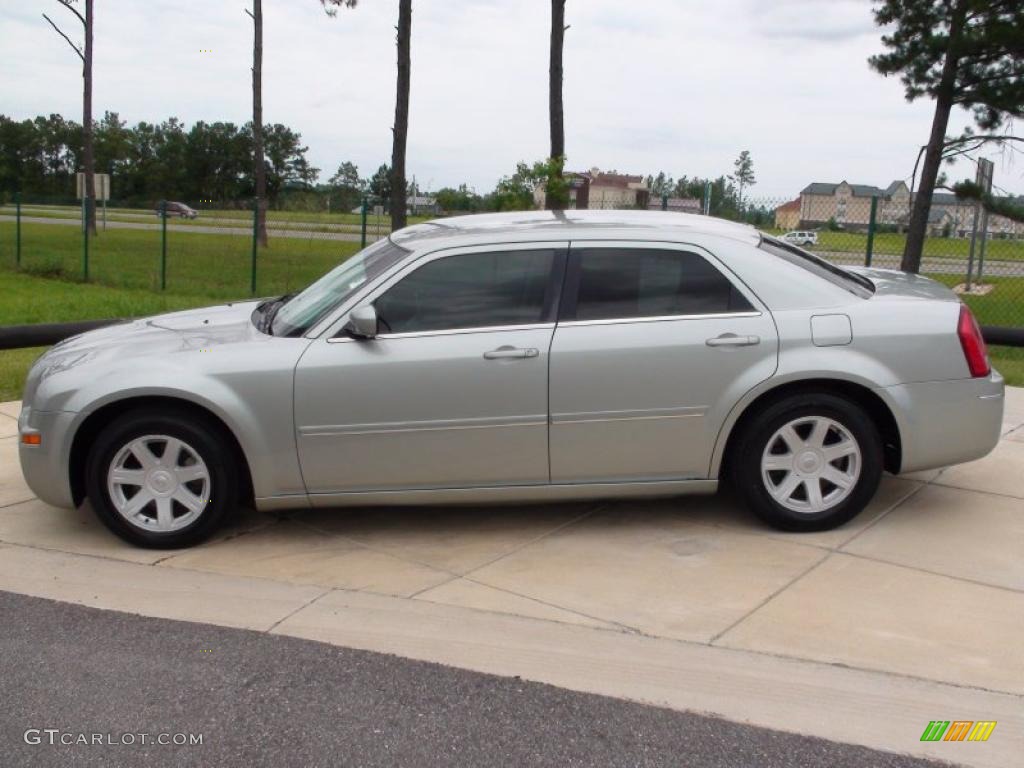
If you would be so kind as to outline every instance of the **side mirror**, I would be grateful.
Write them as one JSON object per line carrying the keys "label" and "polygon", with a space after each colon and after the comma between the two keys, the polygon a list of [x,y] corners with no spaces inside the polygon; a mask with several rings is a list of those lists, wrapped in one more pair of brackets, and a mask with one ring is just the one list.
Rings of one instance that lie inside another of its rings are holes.
{"label": "side mirror", "polygon": [[349,319],[342,330],[354,338],[363,339],[372,339],[378,336],[378,320],[375,308],[371,305],[363,305],[350,312]]}

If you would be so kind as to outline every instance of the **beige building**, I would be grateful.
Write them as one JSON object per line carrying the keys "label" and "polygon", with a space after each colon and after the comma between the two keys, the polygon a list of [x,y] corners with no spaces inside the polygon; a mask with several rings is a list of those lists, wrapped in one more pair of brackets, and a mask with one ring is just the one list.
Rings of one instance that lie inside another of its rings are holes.
{"label": "beige building", "polygon": [[801,200],[798,198],[782,205],[777,208],[774,213],[775,228],[790,231],[795,230],[800,228],[801,216]]}
{"label": "beige building", "polygon": [[831,221],[846,229],[866,229],[869,223],[872,198],[877,198],[876,220],[879,224],[886,223],[893,224],[909,210],[910,192],[905,182],[897,180],[884,189],[870,185],[851,184],[845,180],[837,184],[816,182],[810,184],[801,191],[800,197],[799,228],[812,228],[826,225]]}
{"label": "beige building", "polygon": [[[905,230],[909,222],[911,210],[911,194],[905,182],[896,180],[884,189],[869,185],[853,184],[844,181],[837,184],[815,182],[802,189],[799,201],[799,220],[794,224],[789,216],[791,202],[776,210],[776,227],[788,229],[811,229],[827,226],[831,220],[846,230],[866,230],[869,222],[872,197],[878,198],[876,220],[878,225]],[[959,199],[950,192],[934,192],[928,222],[928,233],[933,236],[969,237],[974,225],[975,203]],[[996,215],[990,215],[988,219],[988,234],[994,238],[1024,238],[1024,224]],[[786,223],[779,224],[780,211]],[[1020,204],[1024,207],[1024,198]]]}
{"label": "beige building", "polygon": [[[569,197],[569,208],[588,209],[618,209],[647,208],[650,194],[643,177],[612,172],[602,172],[597,168],[593,168],[589,171],[581,173],[567,172],[566,176],[570,184]],[[544,208],[546,199],[544,187],[541,183],[534,189],[534,200],[537,208]]]}

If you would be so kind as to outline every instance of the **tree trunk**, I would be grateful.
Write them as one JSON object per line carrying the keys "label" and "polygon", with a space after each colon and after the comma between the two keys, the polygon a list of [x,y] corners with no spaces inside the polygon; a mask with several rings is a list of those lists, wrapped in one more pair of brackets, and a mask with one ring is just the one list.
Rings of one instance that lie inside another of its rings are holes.
{"label": "tree trunk", "polygon": [[262,11],[262,0],[253,0],[254,37],[252,79],[253,101],[253,154],[257,225],[257,238],[260,245],[265,247],[268,243],[266,224],[266,173],[264,157],[263,134],[262,99],[263,20]]}
{"label": "tree trunk", "polygon": [[411,43],[411,26],[412,0],[399,0],[399,18],[397,32],[397,89],[394,127],[393,132],[392,173],[390,197],[390,214],[392,232],[406,226],[407,193],[406,170],[406,149],[408,126],[411,65],[410,55]]}
{"label": "tree trunk", "polygon": [[956,7],[950,22],[949,41],[939,85],[936,91],[936,104],[931,131],[922,169],[920,184],[914,197],[901,268],[905,272],[916,273],[920,271],[932,199],[943,157],[946,131],[952,107],[958,67],[960,62],[958,48],[966,17],[966,4],[961,0]]}
{"label": "tree trunk", "polygon": [[[552,11],[550,41],[549,87],[550,141],[550,158],[555,159],[564,157],[565,150],[563,103],[563,55],[565,24],[565,0],[552,0]],[[545,195],[545,207],[549,209],[560,209],[564,207],[564,201],[560,199],[560,194],[551,194],[551,184],[548,184],[548,189]]]}
{"label": "tree trunk", "polygon": [[84,58],[83,81],[83,160],[85,179],[85,189],[87,221],[86,222],[87,232],[93,235],[97,234],[96,223],[96,205],[93,137],[92,104],[93,35],[93,0],[85,0]]}

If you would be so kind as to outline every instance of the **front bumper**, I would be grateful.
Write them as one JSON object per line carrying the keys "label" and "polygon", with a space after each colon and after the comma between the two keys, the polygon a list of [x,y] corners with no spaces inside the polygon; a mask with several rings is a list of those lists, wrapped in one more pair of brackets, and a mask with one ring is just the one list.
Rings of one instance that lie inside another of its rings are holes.
{"label": "front bumper", "polygon": [[[55,507],[74,508],[69,469],[72,427],[78,414],[64,411],[39,411],[23,405],[19,418],[19,456],[23,475],[27,484],[39,499]],[[35,431],[41,435],[41,445],[27,445],[20,441],[20,435]]]}
{"label": "front bumper", "polygon": [[1003,377],[993,370],[989,377],[904,384],[883,388],[880,392],[889,402],[899,424],[902,448],[901,473],[944,467],[978,459],[992,451],[998,443],[1001,432],[1005,398]]}

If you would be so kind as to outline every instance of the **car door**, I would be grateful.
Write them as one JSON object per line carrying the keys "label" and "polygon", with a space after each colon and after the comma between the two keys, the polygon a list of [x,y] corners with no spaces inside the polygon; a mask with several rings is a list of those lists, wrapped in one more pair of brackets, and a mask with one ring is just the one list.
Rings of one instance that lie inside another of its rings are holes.
{"label": "car door", "polygon": [[561,312],[552,345],[550,378],[551,474],[553,483],[707,479],[715,440],[727,414],[742,394],[774,372],[777,360],[777,333],[769,313],[745,287],[715,259],[699,248],[657,243],[574,243],[570,255]]}
{"label": "car door", "polygon": [[298,364],[295,380],[295,413],[299,453],[304,479],[311,495],[360,491],[453,488],[548,483],[548,358],[565,258],[565,244],[543,243],[445,251],[419,260],[358,304],[372,303],[377,311],[380,333],[375,339],[331,338],[314,342]]}

